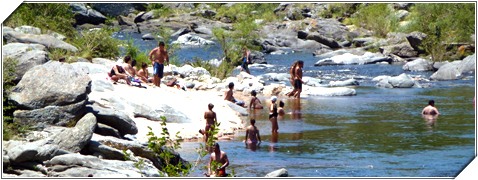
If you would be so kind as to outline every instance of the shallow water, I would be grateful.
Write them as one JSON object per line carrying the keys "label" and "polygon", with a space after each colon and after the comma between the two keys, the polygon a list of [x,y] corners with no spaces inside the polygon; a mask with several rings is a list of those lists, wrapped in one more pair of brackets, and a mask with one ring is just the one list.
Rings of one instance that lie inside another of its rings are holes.
{"label": "shallow water", "polygon": [[[355,87],[357,96],[333,97],[309,97],[299,100],[285,99],[287,112],[301,112],[287,115],[279,121],[279,136],[271,136],[271,129],[266,110],[255,112],[256,126],[260,129],[262,142],[257,150],[253,151],[246,148],[243,142],[245,132],[237,132],[233,141],[220,141],[221,149],[227,153],[231,164],[227,171],[234,170],[234,174],[239,177],[262,177],[272,171],[286,167],[290,176],[299,177],[455,177],[475,157],[475,113],[473,103],[475,92],[475,76],[471,74],[463,80],[420,82],[425,88],[389,89],[377,88],[371,79],[380,75],[396,76],[404,72],[401,65],[354,65],[314,67],[313,64],[318,60],[309,52],[297,52],[284,55],[266,55],[267,62],[275,67],[265,69],[251,68],[252,75],[258,75],[271,72],[287,73],[287,69],[297,58],[305,62],[304,75],[326,80],[343,80],[354,77],[359,80],[361,86]],[[207,48],[185,48],[178,54],[183,62],[197,56],[207,60],[219,57],[216,52],[221,52],[217,46]],[[426,106],[429,99],[434,99],[441,114],[435,122],[428,122],[421,117],[420,112]],[[184,142],[179,153],[188,161],[195,163],[198,158],[195,148],[199,148],[199,142]],[[156,42],[136,39],[135,44],[141,44],[144,52],[153,47]],[[204,157],[191,176],[201,176],[208,157]],[[413,76],[429,77],[432,72],[405,72]]]}

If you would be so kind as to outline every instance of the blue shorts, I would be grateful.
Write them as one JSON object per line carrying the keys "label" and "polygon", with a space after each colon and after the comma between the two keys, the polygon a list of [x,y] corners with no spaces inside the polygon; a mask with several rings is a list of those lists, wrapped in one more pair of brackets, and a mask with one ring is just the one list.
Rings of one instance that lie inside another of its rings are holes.
{"label": "blue shorts", "polygon": [[160,78],[164,77],[163,76],[164,66],[164,64],[160,64],[156,62],[154,62],[153,73],[153,75],[157,76],[156,75]]}

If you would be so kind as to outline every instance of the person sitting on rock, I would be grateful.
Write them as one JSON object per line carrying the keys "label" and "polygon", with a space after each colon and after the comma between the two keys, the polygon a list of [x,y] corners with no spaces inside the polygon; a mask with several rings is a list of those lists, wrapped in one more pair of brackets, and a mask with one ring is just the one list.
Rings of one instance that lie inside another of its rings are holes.
{"label": "person sitting on rock", "polygon": [[152,83],[153,78],[151,77],[149,77],[149,73],[147,67],[148,67],[147,63],[143,62],[141,66],[141,68],[137,73],[136,75],[138,76],[141,81],[141,82],[146,83]]}
{"label": "person sitting on rock", "polygon": [[[136,75],[136,70],[132,67],[136,64],[136,61],[134,60],[132,61],[130,56],[125,56],[124,58],[124,62],[123,67],[131,82],[132,81],[134,80],[134,76]],[[134,62],[134,65],[133,64]]]}
{"label": "person sitting on rock", "polygon": [[225,95],[225,99],[223,100],[226,100],[236,104],[240,106],[244,107],[245,105],[244,101],[236,100],[233,96],[234,83],[232,82],[230,82],[228,86],[229,90],[227,91],[226,91]]}
{"label": "person sitting on rock", "polygon": [[115,65],[111,70],[108,74],[111,79],[114,83],[115,84],[121,79],[125,80],[128,85],[131,85],[130,78],[129,80],[128,76],[125,71],[123,67],[119,65]]}
{"label": "person sitting on rock", "polygon": [[251,93],[252,98],[250,102],[250,106],[249,104],[250,109],[263,109],[263,107],[260,100],[256,97],[257,93],[254,89]]}

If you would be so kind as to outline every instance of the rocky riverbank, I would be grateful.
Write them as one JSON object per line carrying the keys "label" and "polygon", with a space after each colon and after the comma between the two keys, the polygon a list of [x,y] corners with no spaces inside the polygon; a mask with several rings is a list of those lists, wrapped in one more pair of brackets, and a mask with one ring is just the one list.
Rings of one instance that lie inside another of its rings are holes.
{"label": "rocky riverbank", "polygon": [[[284,94],[291,91],[288,73],[270,73],[254,76],[242,72],[237,75],[220,80],[203,68],[186,65],[179,67],[172,65],[165,67],[165,76],[161,89],[144,84],[142,88],[120,84],[113,84],[108,78],[107,73],[113,65],[122,63],[121,58],[116,59],[94,58],[90,60],[74,57],[79,62],[65,63],[50,59],[48,52],[53,48],[76,52],[79,48],[65,42],[62,35],[29,26],[24,26],[16,28],[3,27],[5,44],[2,53],[4,57],[17,61],[14,75],[16,84],[8,98],[17,108],[14,113],[13,121],[20,124],[27,125],[34,129],[20,139],[3,142],[3,165],[12,168],[4,172],[4,177],[81,177],[157,177],[163,166],[162,161],[146,145],[149,126],[156,135],[161,134],[160,117],[165,116],[170,134],[178,134],[185,140],[200,141],[202,136],[198,131],[205,123],[203,116],[208,103],[213,103],[217,118],[221,124],[218,136],[222,141],[234,138],[235,131],[243,129],[247,123],[248,110],[222,99],[228,83],[234,82],[236,98],[249,102],[251,90],[257,91],[262,102],[268,103],[267,98],[274,95],[284,98]],[[378,87],[393,88],[421,88],[420,82],[435,80],[451,80],[463,78],[467,74],[475,71],[476,54],[450,62],[436,63],[420,57],[420,42],[427,35],[417,32],[408,34],[391,33],[385,38],[375,38],[366,30],[346,26],[336,19],[326,19],[313,16],[311,12],[319,10],[324,4],[315,4],[311,7],[301,9],[293,4],[285,3],[276,8],[277,13],[285,13],[286,21],[264,24],[259,33],[263,35],[258,41],[264,51],[254,52],[252,68],[267,68],[272,65],[268,64],[262,53],[281,54],[305,49],[313,51],[318,60],[315,66],[355,64],[362,65],[373,63],[402,63],[404,71],[437,71],[430,77],[411,77],[405,73],[398,76],[380,76],[373,79]],[[75,16],[77,28],[82,29],[105,26],[106,16],[115,17],[114,26],[120,27],[121,31],[143,33],[145,40],[152,39],[150,33],[160,26],[170,27],[176,31],[172,37],[181,45],[205,45],[213,43],[212,27],[233,28],[225,16],[216,21],[202,18],[215,13],[204,4],[197,11],[168,18],[154,17],[153,12],[145,12],[140,4],[115,4],[115,11],[111,12],[111,4],[93,4],[91,8],[83,4],[71,4]],[[355,88],[360,85],[357,79],[328,79],[328,83],[319,77],[305,76],[302,96],[348,96],[357,95]],[[176,77],[185,90],[165,86],[164,82]],[[174,7],[194,8],[187,4],[169,4]],[[135,163],[142,161],[145,165],[140,169],[135,167]],[[374,47],[379,47],[380,52],[367,52]],[[132,157],[125,161],[125,152]],[[181,161],[180,155],[176,154],[176,160]],[[144,12],[133,13],[136,9]]]}

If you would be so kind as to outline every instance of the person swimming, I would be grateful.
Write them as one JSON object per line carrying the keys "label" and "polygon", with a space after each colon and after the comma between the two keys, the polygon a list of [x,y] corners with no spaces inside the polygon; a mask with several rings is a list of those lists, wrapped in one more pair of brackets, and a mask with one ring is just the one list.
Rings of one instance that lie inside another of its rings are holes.
{"label": "person swimming", "polygon": [[427,106],[422,110],[422,114],[425,115],[438,115],[440,114],[438,110],[435,106],[435,104],[434,100],[429,100],[428,105],[429,106]]}

